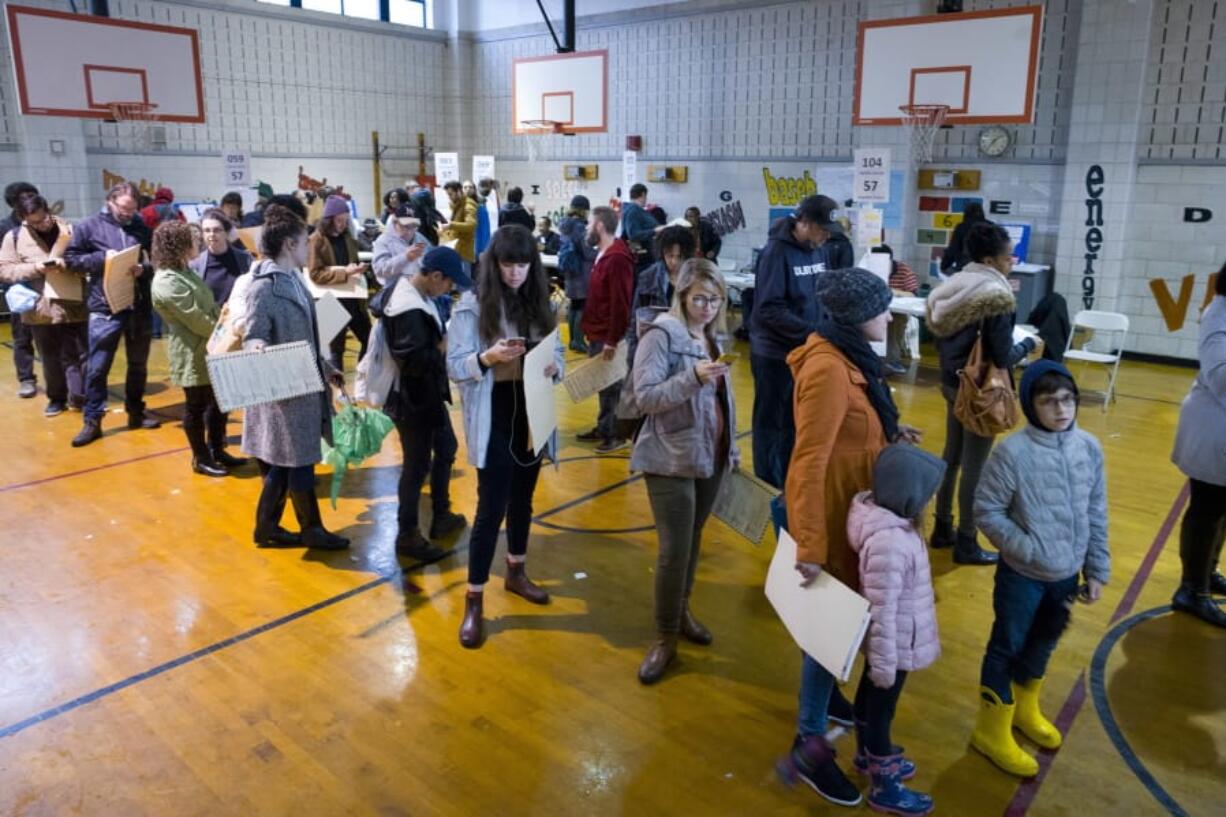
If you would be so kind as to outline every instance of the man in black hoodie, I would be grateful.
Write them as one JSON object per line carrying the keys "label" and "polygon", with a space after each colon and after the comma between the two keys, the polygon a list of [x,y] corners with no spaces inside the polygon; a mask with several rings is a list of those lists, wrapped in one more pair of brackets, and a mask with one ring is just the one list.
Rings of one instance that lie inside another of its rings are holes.
{"label": "man in black hoodie", "polygon": [[498,216],[498,228],[511,224],[518,224],[525,227],[529,232],[533,231],[535,224],[532,216],[522,204],[523,192],[520,187],[512,187],[507,194],[507,203],[500,208]]}
{"label": "man in black hoodie", "polygon": [[820,308],[815,292],[817,275],[827,269],[821,248],[834,233],[841,233],[841,227],[830,217],[838,204],[827,196],[813,195],[802,200],[792,215],[776,220],[770,229],[769,239],[759,257],[755,273],[755,303],[751,318],[751,368],[756,386],[752,420],[755,475],[778,488],[783,489],[795,437],[792,403],[793,377],[785,359],[790,352],[803,344],[816,327]]}

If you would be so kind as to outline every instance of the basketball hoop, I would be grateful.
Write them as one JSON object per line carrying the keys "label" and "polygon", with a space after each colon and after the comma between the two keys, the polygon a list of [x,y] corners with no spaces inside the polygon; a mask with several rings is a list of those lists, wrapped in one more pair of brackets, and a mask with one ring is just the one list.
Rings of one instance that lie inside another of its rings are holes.
{"label": "basketball hoop", "polygon": [[[568,135],[565,130],[565,123],[554,120],[541,119],[537,120],[521,120],[521,130],[523,135],[538,137],[547,136]],[[536,162],[539,157],[541,143],[536,139],[530,139],[527,143],[529,162]]]}
{"label": "basketball hoop", "polygon": [[144,102],[112,102],[105,104],[110,113],[109,121],[116,123],[121,129],[121,139],[126,129],[126,134],[135,151],[139,153],[149,152],[153,146],[153,123],[158,122],[156,114],[157,104]]}
{"label": "basketball hoop", "polygon": [[900,105],[901,117],[910,134],[912,149],[912,163],[931,162],[933,157],[933,147],[936,133],[944,123],[949,109],[947,104]]}

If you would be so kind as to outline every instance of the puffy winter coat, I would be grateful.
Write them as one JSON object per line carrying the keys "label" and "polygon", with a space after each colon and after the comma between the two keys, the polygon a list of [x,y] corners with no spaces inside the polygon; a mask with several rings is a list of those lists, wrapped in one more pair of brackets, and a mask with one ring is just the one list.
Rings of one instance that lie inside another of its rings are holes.
{"label": "puffy winter coat", "polygon": [[882,689],[894,686],[896,670],[912,671],[929,667],[940,654],[933,585],[925,541],[912,523],[875,504],[871,492],[856,494],[848,515],[847,531],[849,546],[859,555],[860,591],[870,602],[871,621],[864,647],[873,683]]}
{"label": "puffy winter coat", "polygon": [[725,376],[722,434],[728,435],[728,461],[716,462],[720,446],[721,423],[718,390],[715,382],[702,385],[695,373],[696,363],[710,358],[704,341],[693,338],[685,325],[673,315],[662,314],[644,331],[632,371],[633,386],[637,401],[645,416],[645,421],[635,443],[630,464],[631,470],[652,474],[686,478],[705,479],[739,463],[735,424],[735,406],[730,375]]}
{"label": "puffy winter coat", "polygon": [[1195,480],[1226,487],[1226,297],[1217,295],[1201,316],[1199,348],[1200,369],[1191,390],[1182,405],[1172,460],[1183,473]]}
{"label": "puffy winter coat", "polygon": [[161,315],[169,330],[167,350],[170,380],[173,384],[184,388],[208,385],[210,380],[206,363],[207,343],[219,315],[212,292],[206,283],[192,270],[160,269],[155,272],[151,293],[154,308]]}
{"label": "puffy winter coat", "polygon": [[1107,505],[1103,453],[1097,438],[1075,426],[1063,432],[1050,432],[1029,425],[994,447],[981,476],[975,496],[974,511],[976,525],[1001,552],[1001,557],[1015,571],[1038,581],[1058,581],[1081,573],[1105,584],[1110,576],[1110,557],[1107,541]]}
{"label": "puffy winter coat", "polygon": [[927,326],[935,334],[943,386],[958,387],[958,370],[964,368],[982,327],[986,355],[993,364],[1003,369],[1010,369],[1035,348],[1035,342],[1029,338],[1018,344],[1013,343],[1016,301],[1008,281],[997,269],[973,261],[963,269],[933,289],[926,301]]}

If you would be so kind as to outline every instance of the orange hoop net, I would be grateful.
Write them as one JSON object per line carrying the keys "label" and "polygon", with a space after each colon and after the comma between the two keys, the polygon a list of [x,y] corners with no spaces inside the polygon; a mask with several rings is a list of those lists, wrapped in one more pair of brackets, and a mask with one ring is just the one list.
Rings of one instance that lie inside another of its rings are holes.
{"label": "orange hoop net", "polygon": [[139,153],[149,152],[153,146],[153,124],[158,121],[156,113],[157,104],[144,102],[112,102],[105,104],[110,114],[107,120],[117,124],[120,138],[128,141],[132,149]]}

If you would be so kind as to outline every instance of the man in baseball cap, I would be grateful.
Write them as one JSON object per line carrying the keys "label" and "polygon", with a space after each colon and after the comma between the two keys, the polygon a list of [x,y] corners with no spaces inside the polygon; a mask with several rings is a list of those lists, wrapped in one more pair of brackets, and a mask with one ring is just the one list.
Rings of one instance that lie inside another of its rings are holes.
{"label": "man in baseball cap", "polygon": [[[399,378],[384,408],[397,427],[403,455],[403,469],[399,484],[397,553],[419,562],[437,561],[450,553],[430,540],[445,538],[467,525],[465,517],[450,510],[449,481],[458,446],[448,411],[451,396],[446,368],[446,320],[439,312],[438,301],[449,297],[454,287],[467,288],[473,286],[459,255],[453,248],[438,247],[427,250],[414,271],[397,278],[382,321],[388,351],[399,367]],[[422,487],[429,476],[431,484],[432,517],[428,540],[419,526],[419,505]]]}
{"label": "man in baseball cap", "polygon": [[420,221],[413,206],[403,202],[389,221],[389,226],[375,241],[372,248],[372,269],[381,286],[389,286],[402,275],[411,275],[429,247],[428,241],[419,231]]}

